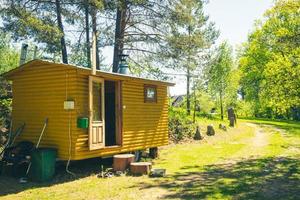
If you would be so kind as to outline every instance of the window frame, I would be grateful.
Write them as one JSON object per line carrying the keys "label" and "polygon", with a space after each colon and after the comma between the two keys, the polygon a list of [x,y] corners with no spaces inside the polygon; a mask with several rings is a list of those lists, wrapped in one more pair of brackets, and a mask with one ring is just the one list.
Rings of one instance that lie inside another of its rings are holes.
{"label": "window frame", "polygon": [[[144,103],[157,103],[157,86],[155,85],[144,84]],[[154,89],[154,98],[151,98],[147,97],[147,90],[149,89]]]}

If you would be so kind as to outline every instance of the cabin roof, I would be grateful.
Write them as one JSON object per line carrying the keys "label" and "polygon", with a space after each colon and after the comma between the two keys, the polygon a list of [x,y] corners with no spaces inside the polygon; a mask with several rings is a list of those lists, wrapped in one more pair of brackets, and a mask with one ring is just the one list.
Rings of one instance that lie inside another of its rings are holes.
{"label": "cabin roof", "polygon": [[[91,71],[91,68],[88,68],[80,66],[73,65],[69,64],[57,63],[51,61],[35,59],[35,60],[30,61],[22,65],[3,74],[1,75],[4,77],[8,79],[11,79],[11,77],[17,74],[25,69],[25,68],[32,67],[48,65],[49,67],[54,66],[60,66],[68,68],[79,69],[89,71]],[[123,79],[133,79],[149,81],[164,84],[170,86],[174,86],[175,84],[171,82],[158,80],[151,79],[138,77],[130,75],[122,74],[111,72],[104,71],[100,70],[95,70],[97,71],[97,75],[99,74],[112,76],[116,78]]]}

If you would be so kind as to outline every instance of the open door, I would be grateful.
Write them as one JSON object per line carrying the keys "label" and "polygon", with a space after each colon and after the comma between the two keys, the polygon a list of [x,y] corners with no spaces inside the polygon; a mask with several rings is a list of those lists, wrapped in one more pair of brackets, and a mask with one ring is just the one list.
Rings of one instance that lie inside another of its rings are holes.
{"label": "open door", "polygon": [[121,122],[122,114],[121,116],[122,111],[121,102],[121,83],[120,81],[112,80],[105,80],[105,147],[121,146],[122,142],[122,126]]}
{"label": "open door", "polygon": [[89,130],[89,149],[92,150],[103,148],[105,147],[105,102],[104,93],[105,95],[104,88],[104,80],[101,78],[93,76],[89,76]]}

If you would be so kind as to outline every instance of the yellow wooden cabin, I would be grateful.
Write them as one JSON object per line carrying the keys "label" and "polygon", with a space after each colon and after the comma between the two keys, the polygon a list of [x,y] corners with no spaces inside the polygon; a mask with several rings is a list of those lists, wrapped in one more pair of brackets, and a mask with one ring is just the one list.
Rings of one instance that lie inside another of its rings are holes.
{"label": "yellow wooden cabin", "polygon": [[[16,141],[30,141],[36,144],[45,120],[48,117],[48,124],[41,141],[40,147],[53,147],[58,149],[58,160],[77,160],[95,157],[102,157],[149,148],[168,145],[168,87],[175,84],[166,82],[134,77],[127,75],[97,71],[95,75],[91,75],[91,69],[70,65],[53,63],[48,61],[34,60],[4,74],[5,78],[12,81],[13,98],[12,107],[12,113],[13,131],[24,122],[26,127]],[[88,122],[88,126],[82,128],[79,122]]]}

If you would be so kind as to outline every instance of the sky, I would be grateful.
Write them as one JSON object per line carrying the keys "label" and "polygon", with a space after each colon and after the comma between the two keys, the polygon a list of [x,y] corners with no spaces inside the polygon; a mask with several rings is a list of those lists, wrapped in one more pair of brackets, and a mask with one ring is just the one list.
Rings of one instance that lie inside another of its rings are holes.
{"label": "sky", "polygon": [[[206,5],[205,10],[206,14],[210,16],[211,21],[215,22],[216,26],[220,31],[220,36],[216,43],[220,43],[225,40],[226,40],[232,45],[234,49],[239,45],[247,40],[248,33],[253,30],[253,26],[256,20],[262,18],[265,11],[270,8],[273,4],[273,0],[210,0],[209,4]],[[175,82],[177,86],[170,88],[171,95],[177,95],[186,93],[186,85],[184,77],[178,77]]]}

